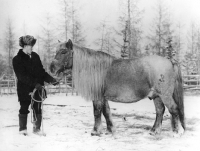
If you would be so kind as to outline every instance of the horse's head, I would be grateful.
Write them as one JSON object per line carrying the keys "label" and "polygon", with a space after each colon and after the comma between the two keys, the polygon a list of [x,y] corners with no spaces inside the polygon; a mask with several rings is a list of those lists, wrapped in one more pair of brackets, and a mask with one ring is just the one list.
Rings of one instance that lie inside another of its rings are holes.
{"label": "horse's head", "polygon": [[56,48],[56,54],[54,59],[50,65],[50,70],[52,74],[55,74],[53,75],[59,78],[62,78],[64,72],[68,70],[71,70],[73,65],[73,45],[71,40],[69,38],[68,42],[59,43]]}

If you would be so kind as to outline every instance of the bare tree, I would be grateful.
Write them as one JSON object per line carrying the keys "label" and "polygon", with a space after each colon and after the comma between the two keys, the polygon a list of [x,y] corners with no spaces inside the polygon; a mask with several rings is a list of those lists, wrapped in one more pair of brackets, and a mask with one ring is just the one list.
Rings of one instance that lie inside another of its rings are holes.
{"label": "bare tree", "polygon": [[[161,55],[164,56],[165,56],[170,52],[166,53],[166,51],[174,51],[169,53],[174,53],[176,52],[175,47],[175,39],[174,30],[172,29],[172,25],[173,25],[171,21],[169,16],[167,17],[166,18],[166,19],[163,25],[163,45],[161,51]],[[170,47],[169,46],[173,49],[166,49]],[[168,41],[172,40],[171,41],[171,42]]]}
{"label": "bare tree", "polygon": [[74,40],[74,43],[80,44],[80,45],[84,46],[86,41],[86,36],[84,36],[82,30],[82,26],[80,22],[79,21],[75,21],[73,31],[73,36],[72,36]]}
{"label": "bare tree", "polygon": [[77,1],[78,0],[59,0],[60,14],[60,25],[59,29],[61,32],[61,37],[65,37],[60,39],[62,40],[63,38],[66,42],[69,38],[71,38],[73,42],[82,45],[84,45],[86,40],[84,35],[83,34],[82,29],[83,31],[82,26],[79,17],[79,13],[80,7]]}
{"label": "bare tree", "polygon": [[96,41],[95,39],[95,44],[100,47],[100,51],[103,51],[103,49],[105,41],[105,36],[107,25],[105,20],[104,19],[101,23],[100,21],[100,25],[96,28],[96,30],[101,32],[100,39],[99,37]]}
{"label": "bare tree", "polygon": [[162,0],[158,0],[155,8],[154,8],[156,15],[154,19],[151,27],[150,30],[151,34],[146,37],[150,40],[152,48],[155,52],[156,54],[160,55],[164,55],[164,53],[162,52],[165,46],[166,40],[165,35],[166,37],[166,29],[170,27],[167,20],[168,18],[168,9]]}
{"label": "bare tree", "polygon": [[0,77],[5,73],[6,69],[6,61],[4,56],[0,54]]}
{"label": "bare tree", "polygon": [[128,33],[127,31],[128,35],[128,44],[129,58],[133,57],[132,56],[131,45],[131,10],[130,6],[131,8],[130,1],[130,0],[127,1],[128,7],[127,6],[128,10],[128,18],[127,25],[128,29],[127,27]]}
{"label": "bare tree", "polygon": [[35,49],[37,49],[37,52],[42,59],[43,61],[43,52],[41,48],[42,46],[42,37],[40,36],[41,32],[39,35],[38,33],[36,37],[37,41],[37,42],[35,46]]}
{"label": "bare tree", "polygon": [[46,16],[44,23],[42,26],[42,33],[41,38],[39,35],[38,38],[38,46],[40,42],[40,38],[43,46],[43,51],[39,53],[41,53],[43,54],[43,63],[47,71],[50,69],[48,67],[50,63],[53,58],[53,50],[55,46],[55,37],[54,32],[55,34],[52,24],[52,19],[49,13],[47,13]]}
{"label": "bare tree", "polygon": [[120,0],[121,12],[120,10],[121,14],[119,17],[118,23],[121,30],[119,31],[115,30],[117,35],[123,38],[119,38],[123,40],[121,41],[115,39],[114,41],[117,43],[121,45],[121,49],[122,57],[126,57],[128,55],[129,58],[132,58],[137,56],[140,55],[140,42],[142,34],[141,26],[141,22],[143,11],[138,8],[138,0],[131,0],[133,1],[128,0],[124,1]]}
{"label": "bare tree", "polygon": [[80,6],[79,8],[78,4],[76,0],[71,0],[70,3],[70,5],[69,6],[71,11],[70,12],[69,18],[70,17],[71,28],[70,32],[71,32],[73,42],[81,45],[84,45],[86,40],[85,37],[86,36],[83,36],[82,30],[82,26],[80,21],[79,18],[79,11],[77,10],[80,10]]}
{"label": "bare tree", "polygon": [[198,69],[197,73],[200,74],[200,29],[198,29],[197,34],[197,42],[196,47],[197,51],[196,49],[197,53],[197,71]]}
{"label": "bare tree", "polygon": [[177,59],[180,63],[180,58],[181,60],[180,55],[181,53],[183,48],[183,44],[182,33],[182,29],[183,25],[179,22],[177,25],[177,32],[176,32],[174,40],[175,40],[175,47],[177,55]]}
{"label": "bare tree", "polygon": [[58,22],[60,22],[60,26],[59,29],[61,32],[61,37],[64,37],[64,40],[67,41],[69,37],[70,29],[70,13],[69,0],[59,0],[60,14],[58,14],[62,17],[59,19],[62,19]]}
{"label": "bare tree", "polygon": [[186,58],[183,61],[183,65],[185,68],[187,74],[195,74],[199,73],[199,52],[198,45],[199,35],[199,31],[197,27],[196,27],[194,22],[192,22],[191,25],[190,30],[188,32],[187,38],[188,44],[187,42],[188,50],[190,51],[187,51],[184,57]]}
{"label": "bare tree", "polygon": [[122,41],[124,42],[121,42],[121,40],[114,38],[113,39],[113,40],[115,44],[115,46],[116,46],[121,50],[120,54],[121,52],[121,56],[124,60],[125,59],[129,58],[129,51],[128,47],[129,43],[128,36],[128,23],[126,20],[124,23],[124,18],[120,18],[118,19],[123,21],[119,22],[120,26],[124,28],[123,29],[119,31],[115,29],[113,29],[117,35],[117,36],[122,37]]}
{"label": "bare tree", "polygon": [[102,51],[106,52],[110,54],[115,55],[115,52],[113,51],[114,49],[112,37],[112,29],[108,24],[106,21],[107,20],[102,20],[104,21],[100,22],[100,25],[95,29],[97,30],[101,33],[100,38],[97,38],[94,43],[98,46],[99,46],[99,50]]}
{"label": "bare tree", "polygon": [[188,42],[188,49],[189,49],[191,53],[195,53],[196,48],[194,47],[196,47],[197,37],[197,28],[195,27],[195,23],[192,23],[189,31],[188,34],[187,38]]}
{"label": "bare tree", "polygon": [[196,56],[191,59],[194,61],[195,61],[197,73],[200,73],[199,69],[200,65],[200,31],[199,27],[197,27],[193,21],[191,24],[191,26],[187,36],[188,44],[187,42],[189,52],[194,56]]}
{"label": "bare tree", "polygon": [[12,22],[9,18],[7,21],[5,33],[4,49],[6,53],[8,61],[7,59],[7,61],[8,69],[7,67],[7,72],[8,74],[12,74],[13,72],[12,63],[12,59],[14,55],[14,52],[16,48],[16,40],[13,26]]}
{"label": "bare tree", "polygon": [[112,55],[117,56],[117,53],[115,49],[114,48],[113,41],[112,36],[113,38],[112,32],[112,28],[110,28],[106,29],[106,31],[104,37],[102,51],[107,52],[107,53]]}

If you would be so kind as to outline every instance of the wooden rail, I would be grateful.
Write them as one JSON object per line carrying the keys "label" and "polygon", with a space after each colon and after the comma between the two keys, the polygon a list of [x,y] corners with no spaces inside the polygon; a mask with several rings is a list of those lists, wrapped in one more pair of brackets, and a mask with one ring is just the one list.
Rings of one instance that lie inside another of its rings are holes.
{"label": "wooden rail", "polygon": [[[60,84],[56,86],[50,85],[46,83],[45,84],[45,88],[48,94],[65,93],[67,94],[65,95],[71,94],[69,93],[74,94],[74,93],[77,94],[73,88],[72,87],[72,82],[70,79],[70,81],[65,77],[63,81],[62,80]],[[0,95],[4,95],[15,94],[17,93],[16,84],[17,82],[16,78],[12,77],[13,78],[1,78],[0,81]]]}
{"label": "wooden rail", "polygon": [[[72,88],[72,84],[71,80],[69,81],[65,76],[65,78],[60,84],[56,86],[52,86],[52,85],[45,84],[45,88],[46,88],[48,94],[65,93],[67,95],[71,93],[72,94],[77,94],[75,90]],[[13,75],[11,78],[0,78],[0,95],[4,95],[14,94],[18,93],[16,91],[16,79]],[[183,81],[184,89],[188,91],[196,90],[200,90],[200,75],[183,75]]]}
{"label": "wooden rail", "polygon": [[200,75],[183,75],[184,89],[187,90],[200,90]]}

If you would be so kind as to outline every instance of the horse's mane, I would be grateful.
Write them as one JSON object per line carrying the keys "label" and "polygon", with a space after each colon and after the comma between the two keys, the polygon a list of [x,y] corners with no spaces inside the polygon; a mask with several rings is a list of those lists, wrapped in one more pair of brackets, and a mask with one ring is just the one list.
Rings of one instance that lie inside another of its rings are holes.
{"label": "horse's mane", "polygon": [[104,88],[104,81],[105,75],[109,66],[110,66],[114,58],[114,57],[104,52],[96,51],[87,48],[81,47],[75,44],[74,44],[73,67],[73,80],[75,88],[86,100],[101,100]]}

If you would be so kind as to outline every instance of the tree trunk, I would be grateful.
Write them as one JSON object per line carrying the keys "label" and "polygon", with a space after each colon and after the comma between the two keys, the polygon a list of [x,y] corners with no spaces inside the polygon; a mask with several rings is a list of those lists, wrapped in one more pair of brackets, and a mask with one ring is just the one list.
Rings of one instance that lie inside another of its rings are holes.
{"label": "tree trunk", "polygon": [[132,56],[131,45],[131,22],[130,9],[130,0],[128,0],[128,48],[129,54],[129,58],[130,58],[134,57]]}

